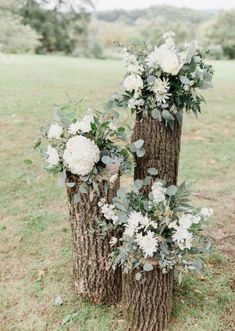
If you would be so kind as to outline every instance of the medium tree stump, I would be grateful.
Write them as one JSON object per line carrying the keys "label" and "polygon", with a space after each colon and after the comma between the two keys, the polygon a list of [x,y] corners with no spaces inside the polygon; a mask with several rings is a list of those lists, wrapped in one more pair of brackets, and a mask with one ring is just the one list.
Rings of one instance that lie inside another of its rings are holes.
{"label": "medium tree stump", "polygon": [[159,331],[163,330],[169,321],[171,315],[172,307],[173,285],[173,280],[174,276],[172,271],[164,275],[161,270],[155,265],[154,268],[151,272],[146,272],[146,279],[143,284],[139,281],[135,279],[136,269],[124,276],[123,297],[124,317],[129,321],[126,331]]}
{"label": "medium tree stump", "polygon": [[89,185],[88,193],[80,193],[80,203],[74,203],[74,195],[78,192],[81,181],[77,175],[67,174],[67,182],[72,182],[76,184],[71,188],[67,188],[68,201],[73,244],[74,268],[73,266],[74,276],[75,290],[79,297],[88,300],[93,303],[115,304],[119,302],[121,298],[122,280],[122,275],[120,267],[113,271],[109,255],[112,251],[109,242],[112,236],[116,236],[116,233],[109,233],[102,237],[99,232],[93,230],[100,230],[96,219],[101,216],[98,203],[101,198],[105,198],[109,204],[119,188],[120,182],[118,178],[113,187],[109,189],[107,193],[104,192],[104,182],[99,183],[100,196],[95,191],[91,202],[90,197],[91,188]]}
{"label": "medium tree stump", "polygon": [[[135,278],[136,269],[125,276],[123,282],[124,296],[123,300],[124,314],[128,322],[127,331],[162,331],[169,321],[172,309],[173,293],[173,270],[167,274],[163,274],[159,267],[154,266],[154,270],[146,273],[146,280],[142,285]],[[180,147],[181,133],[181,127],[175,119],[173,130],[166,126],[165,121],[161,122],[149,116],[144,116],[139,112],[136,117],[136,122],[132,138],[132,143],[140,138],[144,140],[145,155],[141,158],[135,156],[136,165],[134,175],[134,179],[144,179],[148,174],[147,170],[150,168],[155,168],[159,171],[157,177],[164,180],[169,184],[177,184],[178,171]],[[151,189],[152,182],[148,187],[145,188],[144,193],[147,195]]]}

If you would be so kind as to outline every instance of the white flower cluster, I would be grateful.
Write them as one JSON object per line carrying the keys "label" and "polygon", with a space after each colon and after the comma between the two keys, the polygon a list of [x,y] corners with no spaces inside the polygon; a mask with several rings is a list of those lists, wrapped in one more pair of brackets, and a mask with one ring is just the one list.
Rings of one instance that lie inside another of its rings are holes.
{"label": "white flower cluster", "polygon": [[53,139],[59,139],[61,136],[63,132],[63,128],[57,123],[55,123],[51,125],[48,131],[48,138]]}
{"label": "white flower cluster", "polygon": [[50,145],[48,145],[47,150],[47,162],[48,162],[50,167],[56,166],[58,164],[59,160],[59,156],[57,150]]}
{"label": "white flower cluster", "polygon": [[90,173],[95,164],[99,161],[100,157],[100,151],[97,145],[91,140],[83,136],[74,136],[68,140],[63,156],[63,159],[65,163],[69,168],[72,173],[75,174],[84,176]]}
{"label": "white flower cluster", "polygon": [[156,99],[157,104],[160,105],[164,104],[168,101],[167,100],[171,94],[169,92],[168,94],[169,88],[170,88],[168,79],[162,78],[164,79],[156,78],[152,86],[150,86],[150,90],[154,92]]}
{"label": "white flower cluster", "polygon": [[125,229],[123,235],[126,237],[132,238],[134,241],[144,253],[145,257],[152,257],[155,252],[157,251],[158,245],[158,240],[156,237],[155,233],[153,231],[149,230],[150,227],[155,228],[156,228],[157,224],[147,217],[138,212],[131,212],[125,225]]}
{"label": "white flower cluster", "polygon": [[159,203],[165,203],[165,198],[166,188],[163,187],[163,183],[160,181],[156,181],[152,186],[152,191],[153,201],[158,204]]}
{"label": "white flower cluster", "polygon": [[115,224],[118,220],[118,216],[116,214],[115,210],[115,206],[112,204],[107,204],[104,199],[101,199],[98,204],[98,205],[100,208],[101,212],[105,218],[105,219],[110,220]]}
{"label": "white flower cluster", "polygon": [[77,121],[69,126],[68,131],[71,135],[74,135],[78,133],[78,132],[83,133],[87,133],[91,131],[91,123],[95,122],[94,121],[94,116],[91,112],[90,114],[85,115],[81,121]]}

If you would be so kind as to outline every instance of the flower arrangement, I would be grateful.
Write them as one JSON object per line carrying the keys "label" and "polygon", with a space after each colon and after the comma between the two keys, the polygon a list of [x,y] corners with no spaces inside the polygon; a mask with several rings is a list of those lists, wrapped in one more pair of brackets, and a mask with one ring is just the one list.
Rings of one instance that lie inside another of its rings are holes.
{"label": "flower arrangement", "polygon": [[[104,225],[99,225],[106,227],[105,220],[112,220],[114,229],[120,228],[123,237],[119,238],[113,237],[110,242],[114,248],[114,266],[119,265],[123,267],[124,272],[128,272],[129,270],[136,269],[136,278],[141,279],[144,273],[153,270],[153,265],[158,265],[164,274],[175,268],[180,276],[182,271],[198,270],[201,263],[199,259],[191,259],[190,256],[204,252],[210,248],[207,238],[200,234],[206,220],[213,214],[213,210],[209,208],[195,209],[189,204],[189,196],[190,192],[185,183],[182,184],[177,187],[173,185],[166,187],[164,181],[158,180],[153,183],[151,191],[147,197],[142,193],[142,189],[149,184],[152,177],[148,176],[144,181],[140,180],[136,180],[134,184],[134,188],[129,192],[118,191],[118,196],[113,199],[113,205],[108,205],[104,201],[100,201],[100,206],[104,219]],[[153,173],[152,167],[149,171]]]}
{"label": "flower arrangement", "polygon": [[123,84],[125,91],[121,96],[114,96],[112,102],[128,108],[133,112],[143,111],[145,115],[150,112],[152,116],[160,121],[164,119],[172,128],[175,118],[182,124],[182,110],[191,111],[196,115],[201,111],[201,104],[205,100],[198,94],[198,90],[211,87],[211,82],[214,71],[211,65],[204,61],[204,56],[210,52],[199,48],[195,40],[190,43],[186,43],[182,51],[176,47],[174,39],[175,34],[171,31],[163,35],[164,42],[158,47],[147,43],[143,45],[137,43],[133,43],[123,48],[121,53],[127,68],[127,72]]}
{"label": "flower arrangement", "polygon": [[[130,154],[127,148],[122,146],[120,141],[125,138],[125,128],[118,126],[114,117],[115,114],[108,112],[101,114],[88,109],[87,113],[83,118],[79,119],[76,112],[76,105],[71,102],[63,106],[58,107],[55,116],[55,121],[46,127],[41,129],[41,134],[35,143],[35,148],[40,148],[45,160],[45,167],[48,172],[55,174],[62,173],[62,174],[69,173],[79,176],[84,183],[83,188],[85,190],[85,184],[92,184],[94,189],[98,190],[96,183],[103,180],[110,184],[114,183],[118,177],[119,173],[124,173],[131,168],[131,161]],[[45,150],[44,142],[48,143]]]}

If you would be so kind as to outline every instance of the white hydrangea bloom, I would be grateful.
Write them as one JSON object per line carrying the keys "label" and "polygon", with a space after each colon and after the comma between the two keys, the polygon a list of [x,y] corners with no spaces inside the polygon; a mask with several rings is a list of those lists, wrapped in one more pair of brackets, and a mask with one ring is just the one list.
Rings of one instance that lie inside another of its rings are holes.
{"label": "white hydrangea bloom", "polygon": [[147,229],[150,226],[152,226],[156,228],[156,223],[152,222],[146,215],[143,215],[139,212],[134,212],[131,212],[127,221],[127,224],[125,224],[125,228],[124,235],[126,235],[130,237],[134,236],[135,232],[139,230]]}
{"label": "white hydrangea bloom", "polygon": [[94,164],[98,162],[100,158],[100,151],[98,147],[94,142],[87,138],[82,136],[74,136],[67,141],[65,152],[64,150],[63,158],[65,163],[69,168],[72,173],[75,174],[84,176],[91,172]]}
{"label": "white hydrangea bloom", "polygon": [[206,219],[212,216],[213,214],[213,209],[211,208],[202,208],[200,214],[202,217]]}
{"label": "white hydrangea bloom", "polygon": [[131,92],[135,90],[136,91],[137,91],[143,88],[143,82],[140,76],[135,74],[132,74],[128,76],[124,79],[123,85],[126,90]]}
{"label": "white hydrangea bloom", "polygon": [[165,203],[165,198],[166,188],[163,187],[163,183],[159,181],[157,181],[152,185],[152,189],[153,201],[156,203]]}
{"label": "white hydrangea bloom", "polygon": [[48,144],[47,151],[47,157],[48,155],[47,162],[48,162],[50,166],[54,166],[58,164],[59,160],[59,156],[57,150],[49,145]]}
{"label": "white hydrangea bloom", "polygon": [[101,212],[106,219],[108,220],[112,220],[114,224],[118,221],[118,217],[115,212],[115,206],[111,204],[109,204],[103,203],[105,202],[101,200],[98,204],[98,205],[101,209]]}
{"label": "white hydrangea bloom", "polygon": [[53,139],[59,139],[63,132],[63,128],[57,123],[55,123],[51,125],[48,132],[48,138]]}
{"label": "white hydrangea bloom", "polygon": [[156,237],[155,236],[154,232],[150,231],[148,231],[146,235],[141,234],[143,233],[138,233],[135,238],[135,241],[143,251],[145,255],[145,257],[152,257],[155,252],[157,251],[158,245],[158,241]]}
{"label": "white hydrangea bloom", "polygon": [[81,121],[76,121],[78,122],[73,123],[69,126],[68,130],[70,134],[75,135],[77,132],[86,133],[90,132],[91,128],[91,123],[95,122],[94,121],[94,116],[91,112],[90,114],[85,115]]}

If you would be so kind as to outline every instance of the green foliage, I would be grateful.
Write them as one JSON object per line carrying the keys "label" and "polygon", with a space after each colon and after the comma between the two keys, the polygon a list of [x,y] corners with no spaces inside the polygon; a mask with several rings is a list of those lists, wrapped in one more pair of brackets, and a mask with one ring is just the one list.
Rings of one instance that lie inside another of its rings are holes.
{"label": "green foliage", "polygon": [[34,52],[35,49],[40,46],[40,40],[39,42],[40,35],[33,30],[29,25],[24,25],[20,16],[15,14],[8,10],[0,10],[0,46],[2,51],[8,53],[19,53]]}
{"label": "green foliage", "polygon": [[219,45],[221,45],[225,55],[230,59],[235,59],[235,10],[231,10],[231,11],[225,13],[218,17],[218,18],[212,26],[211,29],[208,34],[208,38],[212,44]]}

